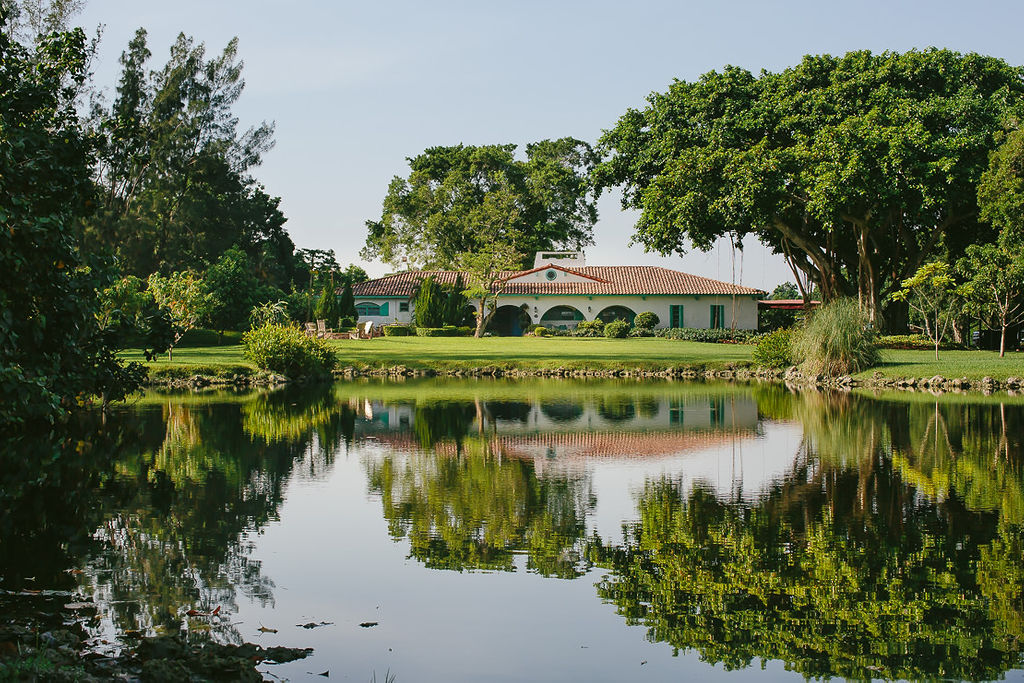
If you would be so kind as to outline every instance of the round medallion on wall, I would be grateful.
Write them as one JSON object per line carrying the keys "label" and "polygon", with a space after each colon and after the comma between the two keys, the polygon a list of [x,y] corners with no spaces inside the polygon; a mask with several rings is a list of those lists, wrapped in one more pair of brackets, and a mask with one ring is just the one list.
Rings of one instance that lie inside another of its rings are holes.
{"label": "round medallion on wall", "polygon": [[547,271],[545,275],[548,280],[553,280],[556,278],[557,274],[556,270],[551,269]]}

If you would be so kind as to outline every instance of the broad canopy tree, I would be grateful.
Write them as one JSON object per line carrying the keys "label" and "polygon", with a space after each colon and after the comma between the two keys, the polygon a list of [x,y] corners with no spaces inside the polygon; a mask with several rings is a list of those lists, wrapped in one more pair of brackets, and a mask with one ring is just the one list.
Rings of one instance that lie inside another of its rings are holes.
{"label": "broad canopy tree", "polygon": [[[561,248],[579,248],[592,243],[592,229],[597,218],[596,193],[588,178],[598,158],[589,144],[571,137],[527,144],[525,160],[515,158],[516,145],[502,145],[434,147],[409,160],[411,172],[408,178],[395,177],[389,186],[380,220],[367,222],[368,236],[362,254],[365,259],[379,259],[398,267],[452,268],[464,253],[471,253],[497,241],[526,255],[534,251]],[[496,229],[480,231],[480,213],[493,214],[492,203],[513,204],[515,211],[505,213],[513,218]]]}
{"label": "broad canopy tree", "polygon": [[887,319],[886,302],[899,285],[938,251],[954,261],[971,242],[988,236],[979,220],[976,187],[1009,111],[1024,101],[1024,70],[992,57],[931,49],[904,53],[851,52],[843,56],[808,56],[798,65],[778,73],[753,74],[736,66],[708,73],[695,82],[675,81],[665,93],[652,93],[644,110],[629,110],[600,140],[599,149],[607,158],[594,171],[597,188],[623,186],[623,207],[641,210],[634,237],[647,248],[664,254],[709,249],[717,239],[729,236],[736,242],[751,233],[807,275],[827,300],[843,296],[859,297],[879,327],[904,321]]}

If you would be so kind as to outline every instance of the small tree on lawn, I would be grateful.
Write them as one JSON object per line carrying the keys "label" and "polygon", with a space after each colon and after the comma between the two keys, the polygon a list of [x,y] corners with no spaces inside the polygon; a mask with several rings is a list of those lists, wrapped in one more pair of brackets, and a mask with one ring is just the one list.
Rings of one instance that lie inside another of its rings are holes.
{"label": "small tree on lawn", "polygon": [[475,337],[482,337],[487,324],[497,308],[497,301],[505,286],[504,271],[516,269],[521,262],[523,256],[509,244],[493,243],[473,253],[461,253],[457,259],[461,269],[468,275],[468,286],[463,292],[466,298],[477,301]]}
{"label": "small tree on lawn", "polygon": [[166,277],[154,272],[148,279],[148,288],[158,305],[169,313],[173,327],[172,342],[168,347],[168,360],[172,358],[173,347],[178,343],[184,334],[198,325],[202,319],[209,315],[216,302],[202,278],[190,272],[175,272]]}
{"label": "small tree on lawn", "polygon": [[428,276],[420,285],[414,303],[414,317],[416,326],[426,328],[435,328],[443,326],[445,315],[445,293],[433,276]]}
{"label": "small tree on lawn", "polygon": [[976,244],[967,248],[965,257],[958,262],[958,269],[965,278],[966,308],[970,313],[977,315],[992,329],[1000,329],[1000,358],[1004,357],[1006,331],[1010,326],[1024,322],[1024,244],[1007,245],[1002,239],[1000,243]]}
{"label": "small tree on lawn", "polygon": [[354,296],[352,280],[346,280],[343,287],[342,292],[338,306],[340,318],[347,318],[353,321],[357,320],[359,316],[357,311]]}
{"label": "small tree on lawn", "polygon": [[906,302],[912,311],[922,320],[926,336],[935,343],[935,359],[939,358],[939,346],[946,333],[954,322],[963,291],[959,289],[950,273],[950,266],[944,262],[936,261],[921,266],[913,276],[902,281],[901,289],[891,295],[891,300]]}

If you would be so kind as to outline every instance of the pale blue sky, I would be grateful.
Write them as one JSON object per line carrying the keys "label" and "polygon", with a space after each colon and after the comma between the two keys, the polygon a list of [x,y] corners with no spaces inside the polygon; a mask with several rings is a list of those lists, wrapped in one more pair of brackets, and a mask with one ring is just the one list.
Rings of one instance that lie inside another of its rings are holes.
{"label": "pale blue sky", "polygon": [[[1024,65],[1024,1],[1016,0],[962,2],[893,0],[837,3],[828,1],[636,2],[445,2],[337,2],[253,0],[182,0],[158,3],[147,0],[90,0],[79,22],[87,27],[106,24],[97,71],[98,81],[112,90],[118,72],[117,58],[138,26],[148,29],[154,67],[163,63],[176,33],[185,31],[217,53],[232,36],[238,36],[248,86],[236,109],[245,126],[265,119],[277,122],[276,146],[256,173],[271,194],[281,196],[289,232],[299,247],[335,249],[342,264],[359,261],[366,219],[377,217],[390,178],[408,173],[405,159],[433,145],[518,143],[571,135],[592,142],[629,107],[641,107],[648,92],[665,89],[674,77],[687,80],[730,63],[753,70],[786,68],[808,53],[843,53],[853,49],[898,50],[935,46],[994,55]],[[600,203],[601,216],[587,257],[590,264],[657,264],[726,280],[732,278],[728,248],[665,259],[628,245],[635,216],[620,210],[617,196],[605,196]],[[743,284],[768,288],[792,277],[782,262],[752,243],[743,257]],[[363,263],[372,276],[389,270],[382,263]]]}

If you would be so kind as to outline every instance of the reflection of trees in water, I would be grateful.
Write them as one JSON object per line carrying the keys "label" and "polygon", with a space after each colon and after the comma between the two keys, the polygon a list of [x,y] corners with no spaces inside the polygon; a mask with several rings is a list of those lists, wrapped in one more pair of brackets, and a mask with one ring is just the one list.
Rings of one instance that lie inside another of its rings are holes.
{"label": "reflection of trees in water", "polygon": [[545,401],[540,403],[540,409],[543,414],[555,423],[565,423],[572,422],[580,418],[584,414],[584,409],[582,403],[564,400],[558,401]]}
{"label": "reflection of trees in water", "polygon": [[473,404],[465,402],[447,402],[430,404],[416,404],[414,411],[414,430],[420,446],[429,450],[442,441],[452,441],[459,444],[469,431],[477,413]]}
{"label": "reflection of trees in water", "polygon": [[538,478],[532,462],[501,457],[492,452],[485,437],[465,437],[460,455],[421,452],[400,457],[393,455],[367,465],[371,491],[380,495],[392,538],[410,540],[410,554],[430,568],[453,569],[514,570],[514,555],[526,551],[528,569],[550,576],[567,577],[578,576],[587,569],[577,547],[585,532],[585,514],[594,504],[583,477],[557,476]]}
{"label": "reflection of trees in water", "polygon": [[[36,576],[55,575],[90,558],[83,580],[92,586],[106,616],[117,629],[178,629],[182,613],[190,608],[208,612],[219,604],[226,614],[235,606],[238,592],[265,604],[273,601],[273,585],[251,558],[247,535],[278,515],[283,486],[299,463],[315,475],[329,470],[335,449],[353,439],[355,415],[347,405],[334,403],[330,386],[258,395],[240,405],[169,397],[160,406],[114,414],[102,424],[87,425],[69,442],[73,447],[56,461],[73,465],[50,487],[4,488],[11,510],[36,509],[25,535],[34,538],[35,549],[14,536],[1,536],[0,549],[8,545],[13,556],[47,557],[47,571]],[[39,482],[64,470],[56,465],[36,460]],[[91,539],[91,546],[68,544],[69,536]],[[218,635],[229,640],[238,636],[229,630]],[[59,515],[62,526],[45,529]],[[4,574],[14,570],[3,561]],[[9,515],[0,521],[15,523]]]}
{"label": "reflection of trees in water", "polygon": [[611,422],[623,422],[635,419],[637,411],[634,397],[630,396],[616,395],[600,398],[597,403],[597,412],[603,418]]}
{"label": "reflection of trees in water", "polygon": [[531,409],[531,405],[529,402],[517,401],[488,401],[484,404],[486,413],[491,420],[496,420],[525,423],[528,419]]}
{"label": "reflection of trees in water", "polygon": [[639,498],[639,522],[627,527],[623,546],[594,544],[587,554],[613,572],[598,585],[599,596],[614,603],[629,623],[646,625],[650,639],[699,652],[704,659],[734,668],[750,666],[754,658],[779,659],[807,676],[988,679],[1021,664],[1024,633],[1024,536],[1015,511],[1021,506],[1020,408],[955,404],[938,406],[812,395],[795,397],[788,413],[800,417],[805,429],[804,445],[792,472],[754,505],[724,501],[699,486],[685,492],[669,479],[650,482]]}

